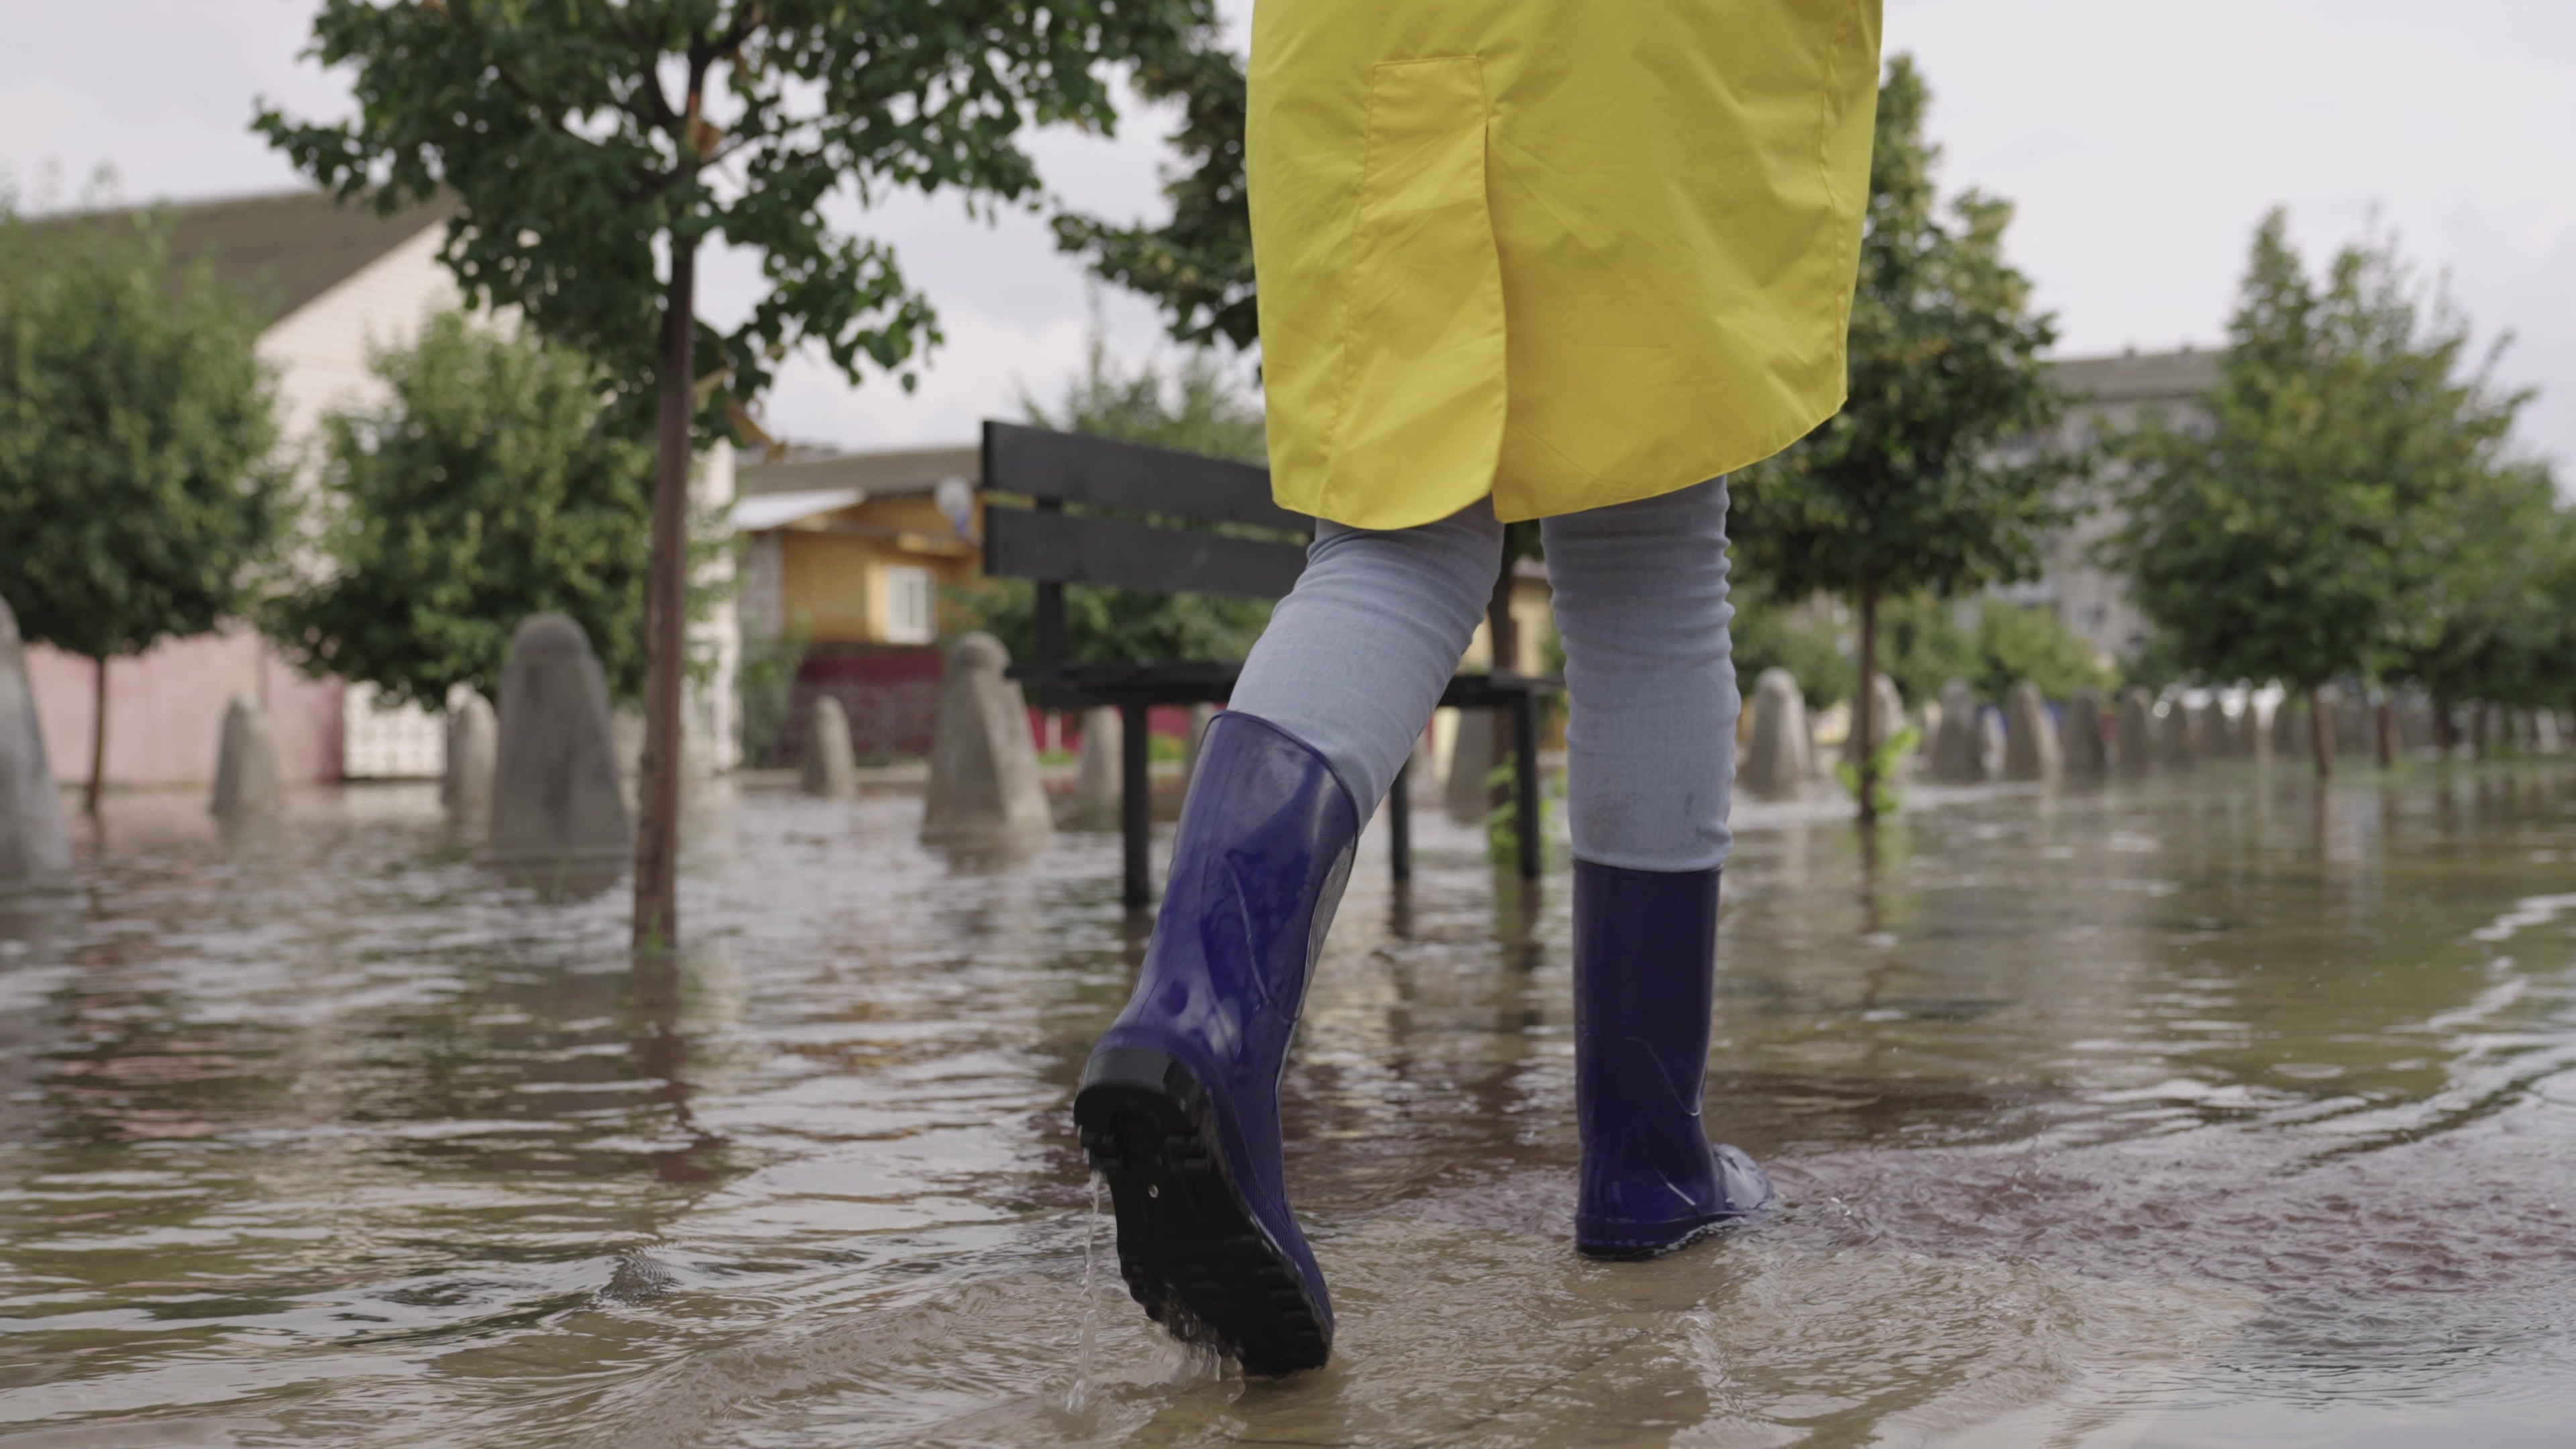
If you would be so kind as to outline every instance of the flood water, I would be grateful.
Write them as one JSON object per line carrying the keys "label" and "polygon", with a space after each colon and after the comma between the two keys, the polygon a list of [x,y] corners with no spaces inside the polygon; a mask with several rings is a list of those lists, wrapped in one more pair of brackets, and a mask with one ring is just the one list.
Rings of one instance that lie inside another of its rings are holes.
{"label": "flood water", "polygon": [[0,1445],[834,1446],[1101,1443],[1864,1445],[2566,1445],[2576,1426],[2576,771],[2561,763],[2353,778],[2323,798],[2296,772],[2222,768],[2130,789],[1924,794],[1867,855],[1829,807],[1745,807],[1728,880],[1709,1121],[1770,1164],[1788,1207],[1770,1224],[1646,1265],[1574,1257],[1566,882],[1498,890],[1474,832],[1418,812],[1418,877],[1398,895],[1372,837],[1330,940],[1286,1087],[1292,1182],[1341,1315],[1329,1369],[1254,1383],[1163,1342],[1124,1298],[1067,1113],[1086,1043],[1120,1006],[1144,940],[1117,908],[1115,838],[1066,834],[1030,863],[980,874],[915,847],[917,797],[835,802],[712,787],[696,809],[680,969],[638,983],[623,954],[624,898],[507,885],[476,867],[423,786],[313,793],[277,829],[223,839],[192,798],[113,800],[84,902],[0,919]]}

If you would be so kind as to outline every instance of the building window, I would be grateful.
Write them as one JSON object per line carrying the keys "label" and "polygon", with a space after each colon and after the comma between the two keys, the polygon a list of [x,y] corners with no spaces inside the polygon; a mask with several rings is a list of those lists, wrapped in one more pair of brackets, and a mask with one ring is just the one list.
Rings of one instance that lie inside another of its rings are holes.
{"label": "building window", "polygon": [[935,580],[931,572],[923,568],[897,565],[885,568],[887,611],[883,638],[891,644],[926,644],[935,641],[937,634],[937,618]]}

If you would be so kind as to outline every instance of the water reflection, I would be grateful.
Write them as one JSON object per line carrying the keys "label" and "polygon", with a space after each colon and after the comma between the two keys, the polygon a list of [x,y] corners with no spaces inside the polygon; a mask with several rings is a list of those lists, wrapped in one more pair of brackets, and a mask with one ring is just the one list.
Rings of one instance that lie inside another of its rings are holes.
{"label": "water reflection", "polygon": [[2576,774],[2533,767],[2462,770],[2316,792],[2295,772],[2212,766],[2187,781],[1948,793],[1864,838],[1811,810],[1747,808],[1728,879],[1711,1124],[1771,1160],[1791,1207],[1776,1224],[1648,1266],[1573,1259],[1569,925],[1561,879],[1526,893],[1488,867],[1476,832],[1418,815],[1416,879],[1397,888],[1370,853],[1355,874],[1284,1090],[1295,1184],[1342,1308],[1341,1356],[1320,1375],[1250,1385],[1157,1340],[1105,1276],[1082,1289],[1090,1201],[1065,1112],[1085,1046],[1123,1001],[1151,921],[1118,910],[1115,837],[1068,836],[1009,869],[962,866],[913,845],[917,801],[702,792],[686,886],[691,950],[639,974],[625,952],[622,901],[519,886],[479,869],[425,788],[301,796],[278,830],[228,839],[193,800],[115,800],[82,896],[0,918],[0,1443],[771,1444],[1282,1441],[1325,1443],[2279,1443],[2323,1426],[2428,1425],[2505,1444],[2576,1412],[2568,1325],[2576,1131]]}

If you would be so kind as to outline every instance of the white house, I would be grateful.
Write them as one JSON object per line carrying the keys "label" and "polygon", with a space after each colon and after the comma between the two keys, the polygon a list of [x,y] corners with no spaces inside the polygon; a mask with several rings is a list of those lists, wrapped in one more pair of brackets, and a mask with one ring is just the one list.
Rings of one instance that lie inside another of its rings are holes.
{"label": "white house", "polygon": [[[289,456],[307,456],[328,413],[384,403],[387,390],[369,367],[373,352],[410,345],[429,316],[460,305],[460,293],[438,255],[451,205],[439,201],[384,217],[310,190],[191,204],[176,208],[172,255],[183,264],[204,257],[219,280],[251,296],[265,324],[256,349],[274,374],[282,447]],[[108,666],[109,724],[106,779],[119,787],[203,786],[211,778],[222,713],[232,694],[253,693],[269,711],[289,781],[431,776],[441,769],[441,732],[433,718],[417,710],[378,710],[367,687],[304,676],[247,626],[235,625],[207,637],[173,642]],[[85,779],[90,767],[95,666],[46,647],[31,647],[29,664],[49,756],[64,779]],[[693,705],[693,754],[715,769],[733,764],[732,667],[738,648],[730,616],[701,623],[698,647],[714,658],[716,677]],[[709,457],[699,471],[706,503],[730,502],[733,471],[728,451]]]}

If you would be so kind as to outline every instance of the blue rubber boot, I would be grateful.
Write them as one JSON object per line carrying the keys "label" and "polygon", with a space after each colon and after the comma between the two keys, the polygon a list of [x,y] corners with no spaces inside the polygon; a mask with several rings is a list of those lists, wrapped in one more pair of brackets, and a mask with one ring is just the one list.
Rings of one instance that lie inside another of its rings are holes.
{"label": "blue rubber boot", "polygon": [[1121,1269],[1133,1297],[1175,1336],[1235,1356],[1248,1374],[1280,1374],[1321,1365],[1328,1356],[1334,1324],[1325,1283],[1287,1202],[1277,1089],[1313,963],[1346,881],[1361,820],[1351,798],[1319,754],[1283,730],[1251,715],[1225,711],[1210,723],[1176,837],[1170,882],[1132,999],[1091,1053],[1073,1109],[1081,1141],[1112,1192]]}
{"label": "blue rubber boot", "polygon": [[1651,1257],[1777,1205],[1768,1177],[1745,1152],[1707,1140],[1700,1113],[1712,1018],[1719,870],[1658,874],[1575,861],[1574,903],[1577,1106],[1582,1162],[1576,1229],[1578,1251],[1590,1257],[1620,1259]]}

